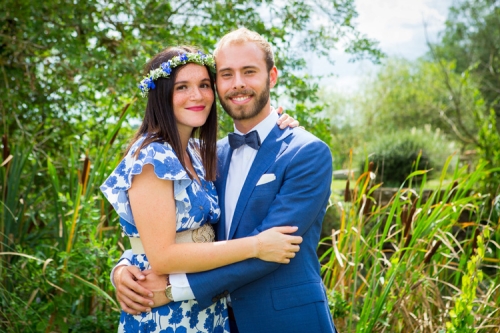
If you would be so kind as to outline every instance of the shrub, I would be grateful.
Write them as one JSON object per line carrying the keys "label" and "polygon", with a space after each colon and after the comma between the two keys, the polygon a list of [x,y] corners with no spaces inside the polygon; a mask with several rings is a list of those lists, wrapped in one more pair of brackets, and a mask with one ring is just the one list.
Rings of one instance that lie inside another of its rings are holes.
{"label": "shrub", "polygon": [[[374,163],[374,171],[378,177],[378,181],[383,182],[385,186],[392,186],[399,187],[413,171],[417,170],[442,169],[447,156],[453,153],[454,148],[453,144],[445,140],[439,130],[432,131],[428,125],[425,129],[413,129],[410,131],[399,131],[386,134],[377,137],[372,141],[367,144],[366,152],[367,158],[363,161],[359,161],[360,170],[364,170],[367,161]],[[413,182],[420,183],[421,177],[414,177]],[[427,175],[432,176],[432,172]]]}

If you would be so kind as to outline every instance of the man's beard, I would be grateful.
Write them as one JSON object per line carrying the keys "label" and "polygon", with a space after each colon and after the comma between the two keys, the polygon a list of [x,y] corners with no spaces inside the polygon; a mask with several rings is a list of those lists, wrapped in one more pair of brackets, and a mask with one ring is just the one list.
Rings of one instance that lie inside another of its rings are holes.
{"label": "man's beard", "polygon": [[[239,91],[230,93],[225,95],[224,98],[220,98],[220,102],[223,108],[227,113],[233,120],[244,120],[253,118],[259,114],[267,103],[269,99],[270,95],[270,85],[269,80],[267,80],[265,89],[261,93],[257,95],[253,90],[246,89]],[[254,99],[253,107],[250,105],[230,105],[224,101],[232,96],[240,95],[238,94],[242,94],[251,96],[255,96]],[[245,108],[249,107],[251,108],[245,113]]]}

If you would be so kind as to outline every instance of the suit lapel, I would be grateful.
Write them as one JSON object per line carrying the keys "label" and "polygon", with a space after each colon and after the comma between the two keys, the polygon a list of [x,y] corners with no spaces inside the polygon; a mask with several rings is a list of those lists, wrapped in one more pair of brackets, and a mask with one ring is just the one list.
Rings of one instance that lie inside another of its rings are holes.
{"label": "suit lapel", "polygon": [[233,150],[229,146],[226,139],[225,143],[219,146],[218,153],[217,183],[217,190],[219,202],[219,206],[221,211],[221,217],[217,225],[217,236],[218,240],[225,240],[226,231],[225,230],[225,197],[227,178],[229,166]]}
{"label": "suit lapel", "polygon": [[270,167],[276,160],[278,156],[282,154],[286,149],[288,145],[282,140],[292,132],[288,129],[282,131],[276,125],[266,138],[262,144],[253,162],[241,191],[235,210],[228,239],[232,239],[239,224],[248,201],[259,179]]}

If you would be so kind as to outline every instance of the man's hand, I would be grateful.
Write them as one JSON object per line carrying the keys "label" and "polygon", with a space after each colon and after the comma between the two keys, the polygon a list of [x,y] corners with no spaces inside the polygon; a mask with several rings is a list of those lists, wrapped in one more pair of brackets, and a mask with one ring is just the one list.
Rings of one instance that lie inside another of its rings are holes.
{"label": "man's hand", "polygon": [[146,278],[142,280],[137,281],[139,285],[143,287],[147,290],[151,290],[153,293],[153,299],[154,305],[151,307],[158,307],[169,303],[170,301],[165,294],[165,289],[168,284],[168,275],[157,275],[151,270],[146,270],[141,272]]}
{"label": "man's hand", "polygon": [[138,267],[132,266],[120,266],[115,269],[113,279],[116,286],[116,294],[122,310],[130,314],[135,315],[145,312],[151,311],[151,307],[154,305],[153,296],[153,292],[140,285],[138,282],[146,280],[146,276],[140,271]]}

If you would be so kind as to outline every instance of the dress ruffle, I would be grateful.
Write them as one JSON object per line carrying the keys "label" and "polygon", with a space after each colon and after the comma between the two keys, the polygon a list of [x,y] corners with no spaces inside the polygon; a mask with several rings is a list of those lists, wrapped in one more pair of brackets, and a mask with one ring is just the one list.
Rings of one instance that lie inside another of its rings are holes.
{"label": "dress ruffle", "polygon": [[[176,201],[186,202],[186,188],[193,182],[185,171],[171,146],[167,143],[153,142],[142,148],[136,158],[134,154],[146,137],[143,137],[135,142],[125,157],[106,180],[100,188],[105,196],[112,205],[119,216],[125,221],[135,226],[130,206],[127,192],[131,186],[133,177],[141,173],[145,165],[149,164],[153,166],[155,175],[160,179],[165,180],[170,180],[174,182],[174,197]],[[194,148],[194,144],[190,144],[190,149]]]}

